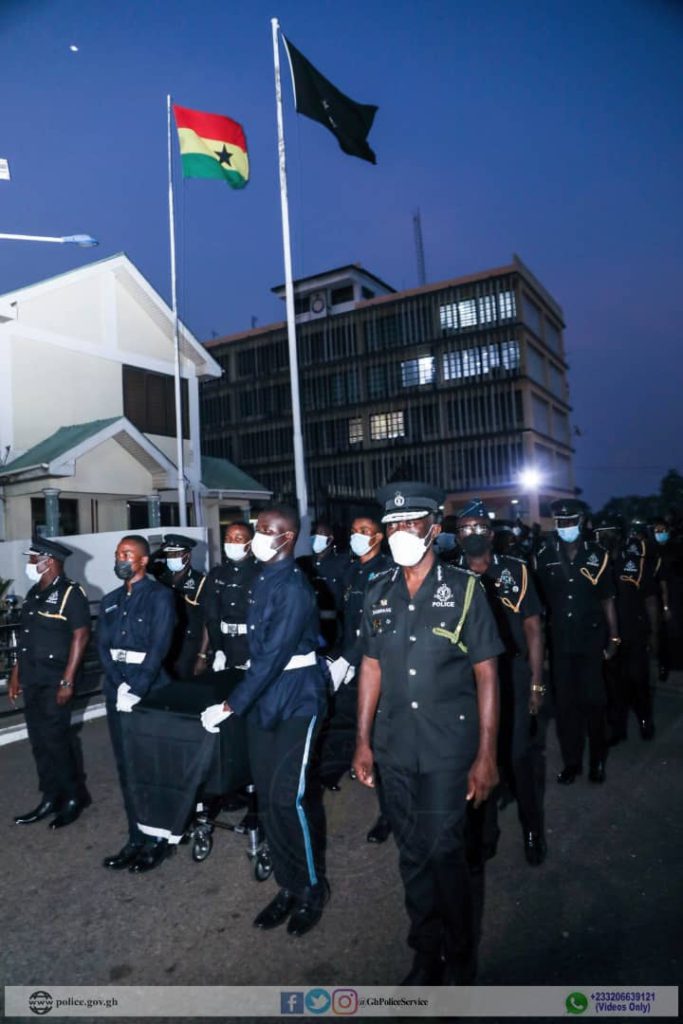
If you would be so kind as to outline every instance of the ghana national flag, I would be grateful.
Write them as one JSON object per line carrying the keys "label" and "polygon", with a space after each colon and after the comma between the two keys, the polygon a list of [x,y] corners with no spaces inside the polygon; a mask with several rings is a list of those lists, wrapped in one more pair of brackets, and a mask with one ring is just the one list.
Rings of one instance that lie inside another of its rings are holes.
{"label": "ghana national flag", "polygon": [[208,178],[225,180],[232,188],[243,188],[249,179],[249,165],[245,135],[242,126],[228,117],[189,109],[175,104],[173,108],[178,132],[184,178]]}

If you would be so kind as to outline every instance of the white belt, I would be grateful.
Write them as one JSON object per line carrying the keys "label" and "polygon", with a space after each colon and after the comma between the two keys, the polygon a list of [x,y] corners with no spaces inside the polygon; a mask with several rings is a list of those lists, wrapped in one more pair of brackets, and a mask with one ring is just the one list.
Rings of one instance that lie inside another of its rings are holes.
{"label": "white belt", "polygon": [[306,654],[295,655],[291,657],[289,661],[284,667],[284,671],[306,667],[313,666],[317,663],[317,656],[315,651],[312,651]]}
{"label": "white belt", "polygon": [[118,663],[137,664],[142,664],[146,657],[146,652],[135,651],[124,649],[110,649],[110,654],[113,660]]}
{"label": "white belt", "polygon": [[247,625],[244,623],[229,623],[225,621],[221,621],[220,626],[221,633],[232,636],[241,635],[247,635]]}
{"label": "white belt", "polygon": [[324,610],[320,612],[320,620],[332,620],[337,618],[337,613],[333,610]]}

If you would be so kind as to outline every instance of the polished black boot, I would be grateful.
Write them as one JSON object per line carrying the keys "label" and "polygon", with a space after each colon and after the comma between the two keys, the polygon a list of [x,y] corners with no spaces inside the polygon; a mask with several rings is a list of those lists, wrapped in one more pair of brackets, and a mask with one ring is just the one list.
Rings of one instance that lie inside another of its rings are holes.
{"label": "polished black boot", "polygon": [[133,842],[129,841],[124,846],[117,854],[111,855],[104,858],[102,863],[104,867],[114,870],[121,870],[130,866],[138,856],[142,849],[142,842]]}
{"label": "polished black boot", "polygon": [[287,927],[287,933],[298,938],[310,931],[321,918],[324,906],[329,900],[330,892],[328,883],[324,881],[312,887],[307,887],[297,899],[295,907],[290,917]]}
{"label": "polished black boot", "polygon": [[44,798],[36,808],[29,812],[16,816],[14,819],[15,824],[29,824],[37,822],[57,811],[58,807],[58,802],[51,799]]}
{"label": "polished black boot", "polygon": [[440,985],[443,977],[445,965],[443,959],[437,955],[431,957],[424,953],[417,952],[414,958],[413,964],[410,970],[400,983],[401,986],[413,986],[418,987]]}
{"label": "polished black boot", "polygon": [[564,785],[568,785],[573,783],[578,775],[582,773],[581,767],[567,766],[558,773],[556,781],[560,784]]}
{"label": "polished black boot", "polygon": [[289,916],[296,903],[296,898],[289,890],[282,888],[277,894],[273,900],[258,914],[253,923],[255,927],[265,930],[270,930],[282,924]]}
{"label": "polished black boot", "polygon": [[385,817],[380,815],[375,824],[368,832],[366,838],[367,842],[373,844],[382,844],[387,840],[392,830],[389,820]]}
{"label": "polished black boot", "polygon": [[524,831],[524,850],[527,863],[533,866],[539,866],[544,862],[547,852],[547,844],[543,833],[538,831]]}
{"label": "polished black boot", "polygon": [[606,781],[605,766],[603,761],[595,761],[590,768],[588,778],[592,783],[601,784]]}
{"label": "polished black boot", "polygon": [[77,820],[83,810],[91,805],[91,798],[88,796],[80,800],[75,798],[67,800],[62,806],[60,811],[49,825],[49,829],[58,829],[67,826]]}
{"label": "polished black boot", "polygon": [[140,850],[138,855],[129,866],[129,871],[136,873],[144,873],[152,870],[159,866],[165,859],[171,856],[175,853],[176,845],[170,845],[165,839],[157,842],[149,844],[145,844]]}

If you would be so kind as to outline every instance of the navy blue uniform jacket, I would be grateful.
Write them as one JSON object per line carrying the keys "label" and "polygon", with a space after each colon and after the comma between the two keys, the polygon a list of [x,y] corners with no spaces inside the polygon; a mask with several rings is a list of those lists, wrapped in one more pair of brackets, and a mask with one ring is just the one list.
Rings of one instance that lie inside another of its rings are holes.
{"label": "navy blue uniform jacket", "polygon": [[[127,683],[134,694],[141,697],[169,682],[169,676],[161,665],[171,645],[175,624],[174,592],[147,575],[133,585],[129,594],[125,584],[105,596],[101,602],[97,630],[97,647],[105,675],[105,695],[112,700],[121,683]],[[145,660],[140,664],[133,664],[114,662],[109,649],[123,649],[145,653]]]}

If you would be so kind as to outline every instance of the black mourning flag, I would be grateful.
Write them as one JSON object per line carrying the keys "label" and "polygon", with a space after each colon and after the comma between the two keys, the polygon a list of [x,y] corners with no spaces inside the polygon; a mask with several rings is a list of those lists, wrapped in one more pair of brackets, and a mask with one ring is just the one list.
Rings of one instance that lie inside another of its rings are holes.
{"label": "black mourning flag", "polygon": [[378,107],[374,105],[359,104],[342,93],[328,80],[283,36],[288,53],[294,82],[296,111],[322,124],[334,134],[344,152],[376,164],[376,156],[367,141]]}

